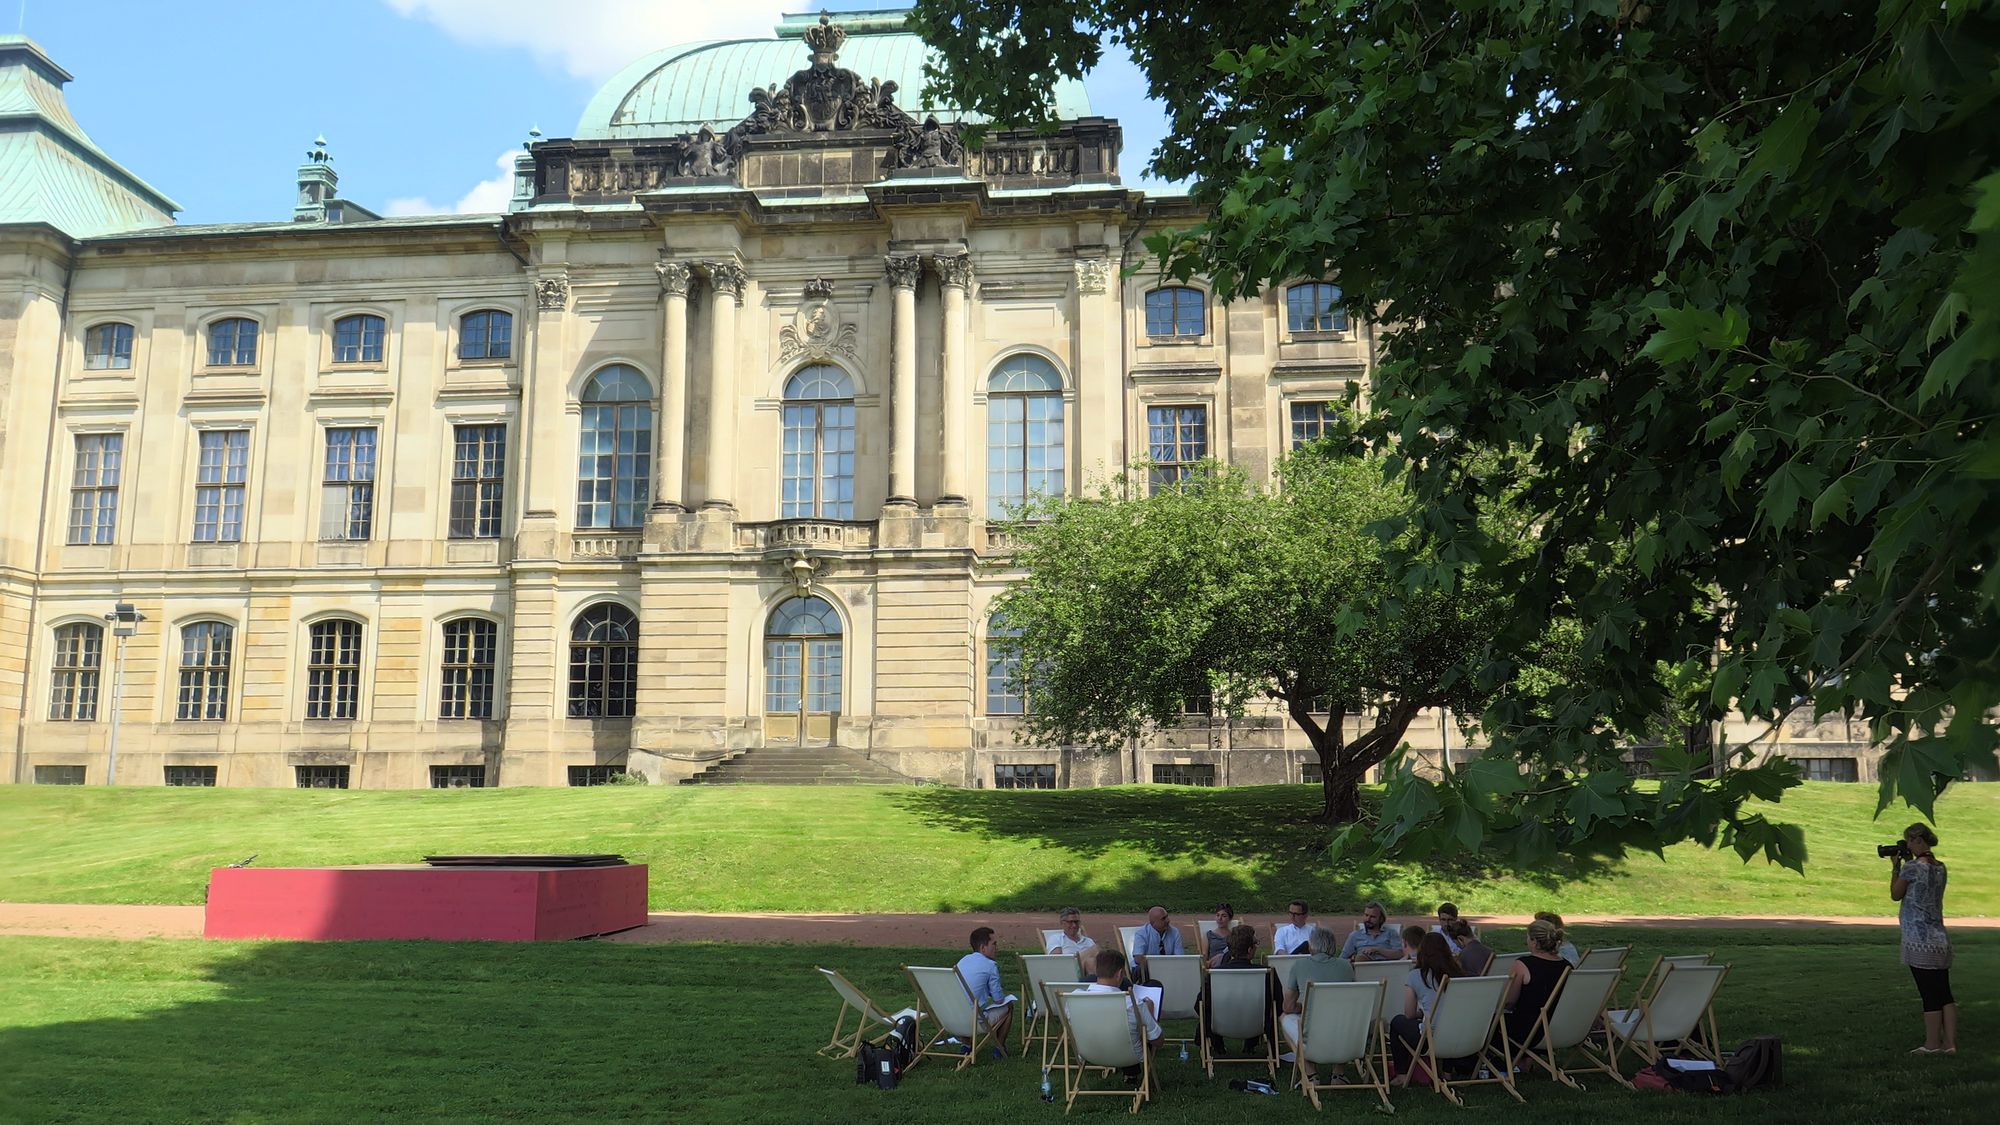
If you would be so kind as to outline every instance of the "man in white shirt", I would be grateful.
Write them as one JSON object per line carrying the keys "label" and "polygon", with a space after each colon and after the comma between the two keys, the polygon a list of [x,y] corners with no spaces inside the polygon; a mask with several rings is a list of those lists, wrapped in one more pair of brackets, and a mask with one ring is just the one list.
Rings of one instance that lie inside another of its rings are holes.
{"label": "man in white shirt", "polygon": [[1044,932],[1047,943],[1046,952],[1050,954],[1073,954],[1078,956],[1084,973],[1094,975],[1094,961],[1097,954],[1097,942],[1082,933],[1080,911],[1074,907],[1065,907],[1059,913],[1060,930],[1053,933]]}
{"label": "man in white shirt", "polygon": [[[1124,955],[1117,950],[1105,949],[1098,953],[1096,961],[1097,981],[1079,991],[1097,993],[1122,993],[1127,991],[1118,984],[1126,968]],[[1151,1000],[1139,1001],[1128,995],[1128,1022],[1136,1041],[1143,1029],[1145,1048],[1150,1052],[1162,1038],[1163,1030],[1157,1019]]]}
{"label": "man in white shirt", "polygon": [[1273,934],[1272,951],[1279,954],[1298,954],[1308,952],[1308,944],[1315,926],[1310,920],[1308,907],[1304,900],[1293,900],[1288,906],[1289,921],[1278,926]]}
{"label": "man in white shirt", "polygon": [[961,958],[956,967],[979,1007],[984,1021],[993,1030],[994,1058],[1004,1057],[1008,1031],[1012,1016],[1012,998],[1002,990],[997,962],[997,936],[991,927],[981,926],[972,931],[969,941],[971,952]]}

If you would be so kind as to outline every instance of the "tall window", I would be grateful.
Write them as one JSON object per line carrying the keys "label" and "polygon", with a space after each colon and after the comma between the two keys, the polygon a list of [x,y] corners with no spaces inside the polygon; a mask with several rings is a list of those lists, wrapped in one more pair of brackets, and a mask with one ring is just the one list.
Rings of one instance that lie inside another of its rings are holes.
{"label": "tall window", "polygon": [[1193,473],[1196,464],[1208,456],[1207,408],[1202,405],[1163,405],[1148,407],[1148,455],[1151,462],[1151,484],[1154,491],[1179,483]]}
{"label": "tall window", "polygon": [[996,614],[989,620],[987,634],[986,686],[987,690],[986,714],[998,716],[1019,715],[1026,713],[1026,698],[1021,681],[1018,642],[1021,630],[1008,624],[1001,615]]}
{"label": "tall window", "polygon": [[242,539],[249,432],[245,430],[208,430],[200,432],[194,535],[194,542],[238,542]]}
{"label": "tall window", "polygon": [[383,361],[386,323],[383,317],[370,314],[355,314],[335,320],[333,358],[335,363],[378,363]]}
{"label": "tall window", "polygon": [[989,379],[988,494],[989,517],[1005,518],[1034,498],[1064,494],[1065,449],[1064,406],[1060,376],[1047,360],[1023,353],[1009,358]]}
{"label": "tall window", "polygon": [[582,612],[573,626],[570,650],[568,713],[572,718],[617,718],[633,716],[634,711],[638,642],[638,621],[625,607],[614,603],[599,603]]}
{"label": "tall window", "polygon": [[200,621],[182,627],[176,719],[180,721],[225,721],[228,717],[230,668],[233,644],[233,626],[223,622]]}
{"label": "tall window", "polygon": [[78,622],[56,628],[49,717],[51,721],[93,721],[97,716],[104,629],[95,623]]}
{"label": "tall window", "polygon": [[1169,286],[1152,290],[1145,295],[1145,311],[1146,333],[1149,337],[1201,337],[1205,330],[1205,296],[1199,289],[1183,286]]}
{"label": "tall window", "polygon": [[108,544],[114,542],[118,491],[121,476],[123,434],[78,434],[75,439],[75,455],[67,543],[73,545]]}
{"label": "tall window", "polygon": [[513,317],[510,313],[496,310],[481,310],[461,317],[458,355],[461,360],[498,360],[511,358]]}
{"label": "tall window", "polygon": [[320,538],[326,540],[368,540],[372,532],[373,488],[376,475],[377,431],[374,427],[327,428]]}
{"label": "tall window", "polygon": [[86,369],[129,369],[132,365],[133,326],[126,323],[113,322],[93,326],[86,330],[84,356]]}
{"label": "tall window", "polygon": [[766,689],[765,710],[768,715],[838,713],[841,704],[844,655],[842,649],[842,625],[834,608],[821,598],[810,596],[789,598],[772,611],[766,630]]}
{"label": "tall window", "polygon": [[449,514],[449,536],[456,539],[500,537],[504,491],[505,441],[506,431],[504,425],[461,425],[454,427],[454,452]]}
{"label": "tall window", "polygon": [[855,410],[852,384],[845,372],[836,366],[821,364],[802,368],[786,382],[782,412],[783,438],[783,468],[781,518],[852,519],[855,458]]}
{"label": "tall window", "polygon": [[328,620],[310,626],[306,718],[312,720],[352,721],[357,717],[361,668],[362,624],[349,620]]}
{"label": "tall window", "polygon": [[246,366],[255,364],[259,329],[258,323],[247,318],[227,318],[213,322],[208,328],[208,366]]}
{"label": "tall window", "polygon": [[1324,333],[1345,332],[1349,329],[1348,311],[1341,305],[1342,291],[1338,286],[1324,283],[1306,283],[1289,286],[1286,297],[1288,328],[1293,333]]}
{"label": "tall window", "polygon": [[577,528],[636,528],[642,526],[649,498],[653,434],[652,388],[638,370],[616,364],[596,372],[583,388],[577,495]]}
{"label": "tall window", "polygon": [[440,719],[488,720],[492,718],[495,680],[498,627],[494,622],[478,618],[460,618],[444,623],[440,708]]}
{"label": "tall window", "polygon": [[1338,417],[1340,406],[1336,403],[1324,401],[1293,401],[1289,407],[1290,433],[1290,449],[1296,450],[1319,439],[1326,434],[1334,420]]}

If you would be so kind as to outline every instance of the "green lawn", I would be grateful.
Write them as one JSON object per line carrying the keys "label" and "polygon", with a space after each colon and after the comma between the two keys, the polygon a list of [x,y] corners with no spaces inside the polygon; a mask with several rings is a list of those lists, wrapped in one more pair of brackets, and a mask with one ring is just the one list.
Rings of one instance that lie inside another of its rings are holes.
{"label": "green lawn", "polygon": [[[199,903],[209,868],[253,853],[266,866],[414,861],[427,852],[615,852],[651,865],[653,908],[666,910],[914,911],[1043,910],[1071,903],[1088,910],[1129,912],[1152,900],[1191,910],[1227,898],[1242,910],[1271,911],[1298,894],[1340,911],[1374,896],[1407,913],[1450,898],[1472,913],[1562,913],[1890,915],[1885,866],[1873,853],[1913,818],[1902,808],[1873,821],[1873,786],[1808,783],[1767,810],[1806,827],[1811,854],[1807,876],[1689,845],[1604,866],[1571,859],[1537,871],[1466,861],[1408,865],[1326,861],[1321,830],[1307,822],[1318,794],[1305,786],[1211,790],[1148,786],[1058,792],[976,791],[937,787],[623,787],[430,791],[332,791],[0,786],[0,901]],[[1947,916],[1992,913],[2000,900],[2000,785],[1962,785],[1940,802],[1941,854],[1954,869]]]}
{"label": "green lawn", "polygon": [[[1058,1122],[1062,1110],[1038,1102],[1039,1067],[1019,1057],[957,1073],[927,1060],[892,1094],[852,1085],[852,1063],[812,1058],[832,1019],[835,998],[808,970],[816,962],[840,967],[885,1004],[907,1000],[899,963],[948,963],[956,952],[825,947],[717,946],[206,943],[0,938],[0,1119],[38,1122],[623,1120],[669,1122]],[[2000,1057],[1991,1046],[2000,1011],[2000,935],[1962,935],[1955,978],[1969,1048],[1954,1058],[1907,1056],[1920,1037],[1918,1006],[1891,929],[1673,932],[1672,951],[1715,949],[1734,963],[1717,1011],[1728,1044],[1764,1031],[1785,1037],[1786,1091],[1726,1100],[1620,1090],[1601,1080],[1580,1094],[1538,1080],[1524,1085],[1525,1109],[1490,1087],[1468,1093],[1478,1121],[1508,1125],[1606,1122],[1643,1111],[1649,1120],[1782,1125],[1789,1122],[1986,1121],[2000,1093]],[[1304,1100],[1236,1094],[1164,1054],[1164,1090],[1143,1121],[1309,1120]],[[1470,1121],[1428,1090],[1398,1091],[1396,1121]],[[1595,933],[1596,938],[1639,942],[1638,960],[1667,949],[1660,932]],[[1326,1118],[1365,1114],[1372,1098],[1336,1095]],[[1128,1120],[1110,1100],[1075,1112],[1075,1119]],[[1496,945],[1515,947],[1519,931],[1498,934]]]}

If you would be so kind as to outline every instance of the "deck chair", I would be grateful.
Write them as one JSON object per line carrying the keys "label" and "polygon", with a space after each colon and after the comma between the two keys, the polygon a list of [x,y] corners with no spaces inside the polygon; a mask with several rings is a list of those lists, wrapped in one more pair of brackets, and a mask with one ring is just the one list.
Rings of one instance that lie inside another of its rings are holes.
{"label": "deck chair", "polygon": [[[1288,1015],[1281,1020],[1281,1027],[1295,1055],[1294,1080],[1317,1111],[1321,1107],[1319,1091],[1330,1089],[1375,1090],[1385,1110],[1393,1111],[1388,1094],[1388,1061],[1386,1033],[1378,1016],[1385,982],[1343,983],[1312,981],[1300,997],[1301,1011],[1294,1025]],[[1354,1064],[1362,1083],[1326,1081],[1328,1068]],[[1318,1069],[1317,1081],[1308,1081],[1304,1075],[1307,1063]]]}
{"label": "deck chair", "polygon": [[[893,1014],[887,1014],[839,972],[822,968],[815,968],[831,985],[842,1001],[829,1041],[815,1053],[822,1057],[853,1057],[863,1042],[878,1039],[893,1029],[896,1018],[903,1015],[913,1015],[922,1020],[921,1011],[909,1009]],[[857,1014],[854,1026],[844,1028],[845,1019],[850,1009]]]}
{"label": "deck chair", "polygon": [[1575,968],[1588,971],[1623,968],[1631,948],[1627,945],[1611,947],[1594,947],[1584,950]]}
{"label": "deck chair", "polygon": [[[1624,970],[1576,968],[1565,970],[1552,1002],[1544,1009],[1522,1043],[1513,1044],[1516,1061],[1529,1061],[1547,1072],[1554,1079],[1578,1090],[1585,1088],[1572,1075],[1597,1072],[1608,1074],[1614,1081],[1629,1087],[1629,1083],[1590,1041],[1590,1033],[1601,1019]],[[1587,1066],[1565,1067],[1560,1064],[1559,1052],[1572,1049],[1589,1061]]]}
{"label": "deck chair", "polygon": [[[1202,1062],[1208,1076],[1213,1078],[1216,1064],[1247,1064],[1264,1066],[1271,1077],[1276,1078],[1277,1054],[1274,1036],[1265,1033],[1275,1022],[1271,1017],[1271,999],[1267,993],[1268,969],[1216,969],[1207,971],[1205,1001],[1201,1006],[1200,1026]],[[1263,1049],[1260,1055],[1241,1058],[1216,1056],[1210,1045],[1213,1037],[1262,1039]]]}
{"label": "deck chair", "polygon": [[1408,973],[1415,966],[1412,960],[1385,961],[1358,962],[1353,965],[1356,982],[1382,981],[1385,986],[1378,1019],[1386,1026],[1391,1019],[1403,1012],[1404,990]]}
{"label": "deck chair", "polygon": [[[1064,1031],[1061,1056],[1066,1114],[1079,1096],[1107,1096],[1132,1099],[1130,1112],[1135,1113],[1151,1097],[1155,1080],[1151,1066],[1151,1056],[1142,1039],[1142,1031],[1134,1028],[1133,998],[1129,992],[1101,993],[1077,991],[1058,994],[1055,998],[1063,1013]],[[1092,1070],[1103,1069],[1115,1072],[1134,1066],[1141,1068],[1141,1082],[1135,1091],[1124,1087],[1091,1089],[1085,1086],[1085,1079]]]}
{"label": "deck chair", "polygon": [[1712,955],[1708,953],[1658,956],[1646,973],[1639,981],[1631,997],[1631,1006],[1636,1007],[1650,997],[1652,989],[1658,986],[1660,977],[1669,966],[1680,965],[1708,965],[1712,963]]}
{"label": "deck chair", "polygon": [[[904,966],[920,999],[920,1007],[932,1015],[939,1027],[926,1039],[920,1019],[917,1039],[920,1045],[910,1064],[912,1068],[928,1056],[947,1058],[957,1063],[957,1070],[971,1065],[978,1059],[982,1046],[996,1045],[992,1030],[963,978],[955,967]],[[957,1045],[938,1046],[947,1037],[957,1037],[967,1049],[961,1055]]]}
{"label": "deck chair", "polygon": [[1496,953],[1481,975],[1486,976],[1510,976],[1512,965],[1522,960],[1528,955],[1524,952],[1519,953]]}
{"label": "deck chair", "polygon": [[1128,964],[1136,972],[1136,960],[1134,949],[1137,933],[1144,925],[1116,926],[1120,948],[1126,955]]}
{"label": "deck chair", "polygon": [[1021,994],[1027,1010],[1017,1016],[1022,1028],[1021,1046],[1024,1054],[1031,1045],[1045,1037],[1052,1040],[1060,1036],[1052,1021],[1052,1015],[1042,1001],[1041,983],[1045,981],[1072,981],[1081,979],[1080,959],[1075,954],[1021,954],[1024,986]]}
{"label": "deck chair", "polygon": [[1266,956],[1265,963],[1275,972],[1280,993],[1290,983],[1292,967],[1299,962],[1309,959],[1309,955],[1272,953]]}
{"label": "deck chair", "polygon": [[1061,929],[1038,929],[1039,944],[1036,948],[1045,951],[1051,948],[1064,936]]}
{"label": "deck chair", "polygon": [[[1445,978],[1440,984],[1414,1053],[1427,1064],[1433,1087],[1455,1105],[1465,1105],[1457,1089],[1470,1085],[1499,1084],[1518,1101],[1525,1102],[1515,1087],[1504,1029],[1499,1032],[1497,1054],[1495,1040],[1509,977],[1501,976]],[[1487,1077],[1452,1078],[1441,1065],[1441,1059],[1471,1058],[1486,1069]]]}
{"label": "deck chair", "polygon": [[[1169,1020],[1198,1020],[1203,977],[1203,958],[1192,953],[1174,956],[1157,956],[1148,958],[1147,973],[1162,989],[1161,1009],[1155,1016],[1163,1023]],[[1190,1042],[1185,1037],[1162,1041],[1182,1043]]]}
{"label": "deck chair", "polygon": [[1628,1047],[1650,1064],[1661,1060],[1663,1044],[1678,1044],[1678,1050],[1720,1064],[1721,1056],[1715,1045],[1711,1004],[1730,966],[1681,964],[1664,969],[1651,997],[1636,1008],[1608,1011],[1603,1022],[1612,1046],[1608,1062],[1616,1070],[1620,1052]]}
{"label": "deck chair", "polygon": [[1219,929],[1214,921],[1210,920],[1201,920],[1196,923],[1196,937],[1195,950],[1205,956],[1207,951],[1209,935]]}
{"label": "deck chair", "polygon": [[1086,981],[1062,982],[1048,981],[1042,983],[1039,998],[1044,1010],[1050,1013],[1052,1020],[1050,1027],[1052,1038],[1042,1042],[1042,1065],[1045,1070],[1056,1066],[1066,1028],[1063,1019],[1063,1011],[1057,998],[1064,993],[1080,991],[1094,982]]}

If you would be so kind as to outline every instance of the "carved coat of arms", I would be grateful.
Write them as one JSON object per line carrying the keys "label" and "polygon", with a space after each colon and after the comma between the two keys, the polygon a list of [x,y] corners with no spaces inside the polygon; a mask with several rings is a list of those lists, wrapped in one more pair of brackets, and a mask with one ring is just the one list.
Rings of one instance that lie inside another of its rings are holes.
{"label": "carved coat of arms", "polygon": [[858,330],[856,325],[841,321],[831,299],[831,285],[817,279],[806,287],[804,299],[794,314],[791,323],[779,328],[780,362],[788,362],[802,357],[823,358],[836,354],[852,359],[858,358]]}

